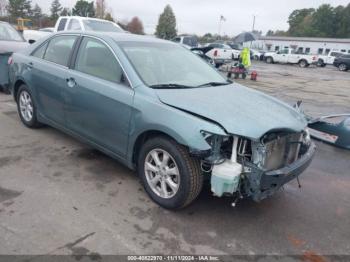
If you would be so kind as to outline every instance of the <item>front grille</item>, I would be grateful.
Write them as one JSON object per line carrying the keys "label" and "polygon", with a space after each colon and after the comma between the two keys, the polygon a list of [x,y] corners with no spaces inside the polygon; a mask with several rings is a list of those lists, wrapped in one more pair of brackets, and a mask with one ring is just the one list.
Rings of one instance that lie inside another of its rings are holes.
{"label": "front grille", "polygon": [[292,163],[297,160],[299,153],[301,144],[303,137],[302,133],[284,133],[278,134],[270,134],[264,137],[262,143],[253,143],[252,148],[253,160],[254,164],[267,171],[279,169],[287,165]]}

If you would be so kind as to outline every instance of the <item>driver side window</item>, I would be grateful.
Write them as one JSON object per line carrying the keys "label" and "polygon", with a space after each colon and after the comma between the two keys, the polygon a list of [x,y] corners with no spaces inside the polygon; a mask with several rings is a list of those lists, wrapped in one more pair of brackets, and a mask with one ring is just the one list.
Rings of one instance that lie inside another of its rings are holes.
{"label": "driver side window", "polygon": [[75,70],[109,81],[120,84],[127,84],[123,71],[119,63],[109,48],[104,44],[100,41],[93,38],[85,37],[81,43],[77,57],[75,65]]}

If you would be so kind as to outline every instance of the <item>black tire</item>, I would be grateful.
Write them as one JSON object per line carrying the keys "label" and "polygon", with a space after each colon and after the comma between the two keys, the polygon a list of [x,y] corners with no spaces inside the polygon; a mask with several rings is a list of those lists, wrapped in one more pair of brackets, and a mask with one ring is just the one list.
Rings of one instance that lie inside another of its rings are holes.
{"label": "black tire", "polygon": [[244,72],[242,75],[242,79],[246,79],[247,76]]}
{"label": "black tire", "polygon": [[[200,166],[200,161],[197,159],[190,156],[188,150],[183,146],[179,144],[175,141],[163,136],[160,136],[149,139],[142,147],[138,157],[137,168],[138,174],[146,191],[152,200],[161,206],[167,209],[179,209],[188,205],[196,199],[202,189],[203,183],[203,177]],[[154,149],[160,149],[166,151],[175,161],[179,171],[180,180],[177,192],[172,198],[164,198],[157,195],[150,186],[147,180],[145,172],[145,162],[148,154]]]}
{"label": "black tire", "polygon": [[301,68],[305,68],[309,66],[308,62],[305,60],[303,59],[299,61],[299,65]]}
{"label": "black tire", "polygon": [[273,64],[274,62],[273,58],[272,57],[268,57],[267,56],[266,61],[268,64]]}
{"label": "black tire", "polygon": [[341,63],[340,65],[339,63],[338,69],[341,71],[348,71],[349,68],[348,67],[345,63]]}
{"label": "black tire", "polygon": [[[36,107],[36,106],[34,102],[30,91],[26,85],[21,85],[18,90],[16,99],[17,105],[18,114],[19,114],[21,120],[24,125],[30,128],[38,128],[42,126],[42,125],[39,121],[38,123],[36,112],[37,114]],[[32,116],[30,120],[26,120],[24,116],[22,114],[20,107],[20,102],[19,100],[23,92],[26,92],[30,97],[33,110]]]}
{"label": "black tire", "polygon": [[323,59],[319,59],[317,63],[317,66],[320,67],[325,67],[326,64],[324,63]]}
{"label": "black tire", "polygon": [[254,60],[259,61],[260,59],[261,58],[257,55],[255,55],[254,58]]}

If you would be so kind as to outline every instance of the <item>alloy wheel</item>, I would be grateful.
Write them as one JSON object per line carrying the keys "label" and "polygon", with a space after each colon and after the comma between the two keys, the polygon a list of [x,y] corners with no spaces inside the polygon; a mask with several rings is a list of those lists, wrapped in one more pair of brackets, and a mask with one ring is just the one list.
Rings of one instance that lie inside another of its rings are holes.
{"label": "alloy wheel", "polygon": [[30,122],[33,118],[33,112],[34,112],[32,100],[30,94],[26,91],[22,91],[19,98],[19,103],[20,111],[21,115],[26,122]]}
{"label": "alloy wheel", "polygon": [[176,195],[179,189],[180,181],[180,176],[179,169],[175,161],[171,155],[166,151],[162,149],[154,149],[147,154],[144,165],[144,170],[147,182],[152,191],[157,195],[162,198],[169,199]]}

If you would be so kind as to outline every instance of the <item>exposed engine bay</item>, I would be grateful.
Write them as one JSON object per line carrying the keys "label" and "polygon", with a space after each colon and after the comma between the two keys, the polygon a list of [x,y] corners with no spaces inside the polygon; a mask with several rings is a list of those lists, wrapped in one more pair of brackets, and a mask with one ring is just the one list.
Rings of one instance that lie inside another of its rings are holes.
{"label": "exposed engine bay", "polygon": [[214,195],[219,197],[223,196],[250,197],[255,201],[259,201],[271,195],[286,183],[295,178],[310,164],[315,150],[315,147],[310,138],[309,132],[306,130],[300,133],[284,131],[271,132],[266,134],[258,141],[253,141],[246,138],[234,136],[225,137],[207,134],[206,141],[212,146],[212,151],[209,156],[202,160],[202,168],[204,172],[211,174],[211,189]]}

